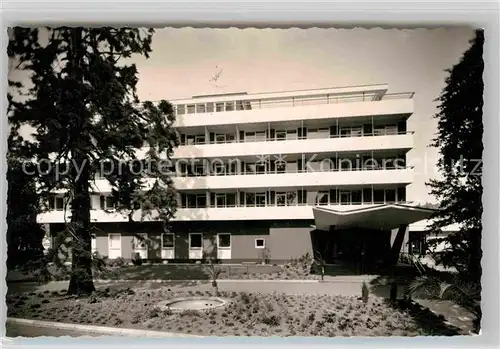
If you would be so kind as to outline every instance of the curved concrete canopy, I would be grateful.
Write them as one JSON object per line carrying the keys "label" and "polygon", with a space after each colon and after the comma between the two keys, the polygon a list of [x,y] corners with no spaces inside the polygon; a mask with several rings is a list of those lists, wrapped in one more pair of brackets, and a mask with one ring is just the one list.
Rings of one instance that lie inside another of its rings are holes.
{"label": "curved concrete canopy", "polygon": [[339,210],[328,207],[322,207],[318,206],[313,208],[316,229],[328,231],[331,225],[339,228],[350,228],[355,227],[372,229],[389,230],[395,229],[402,225],[406,225],[429,218],[436,210],[399,204],[383,204],[374,206],[360,208],[348,210]]}

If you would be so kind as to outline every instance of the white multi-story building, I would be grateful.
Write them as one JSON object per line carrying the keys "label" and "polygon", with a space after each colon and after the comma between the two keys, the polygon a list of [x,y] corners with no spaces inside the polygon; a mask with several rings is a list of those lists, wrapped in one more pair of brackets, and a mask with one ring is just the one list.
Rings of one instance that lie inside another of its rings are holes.
{"label": "white multi-story building", "polygon": [[[174,184],[179,193],[179,207],[170,232],[166,233],[159,222],[151,221],[130,224],[126,215],[109,212],[111,189],[105,180],[95,181],[102,195],[93,196],[92,219],[98,227],[93,238],[93,249],[112,258],[120,257],[129,258],[136,253],[147,259],[195,260],[211,257],[230,261],[285,260],[298,257],[307,252],[320,252],[326,260],[354,260],[361,253],[367,260],[378,261],[401,240],[397,253],[408,247],[409,224],[426,219],[432,211],[413,207],[406,196],[406,188],[413,180],[413,168],[407,165],[406,153],[413,148],[414,135],[407,127],[407,120],[413,113],[413,93],[387,93],[388,85],[361,86],[252,94],[243,93],[197,96],[187,99],[171,101],[176,109],[176,128],[180,135],[180,144],[173,157],[177,163]],[[39,215],[39,222],[46,224],[52,232],[58,231],[65,217],[62,198],[54,197],[53,210]],[[138,234],[147,237],[146,242],[136,238]]]}

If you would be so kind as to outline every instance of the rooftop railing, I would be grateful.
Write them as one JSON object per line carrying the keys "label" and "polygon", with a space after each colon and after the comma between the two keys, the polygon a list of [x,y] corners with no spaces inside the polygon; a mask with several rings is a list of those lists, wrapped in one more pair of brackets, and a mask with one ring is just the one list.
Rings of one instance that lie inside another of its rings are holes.
{"label": "rooftop railing", "polygon": [[384,100],[399,99],[413,99],[414,92],[381,94],[380,92],[359,92],[348,94],[328,94],[312,96],[305,96],[274,98],[260,99],[256,98],[242,99],[236,99],[233,101],[196,103],[193,99],[193,103],[179,104],[175,106],[176,115],[220,112],[226,112],[272,108],[295,107],[313,105],[346,103],[355,102],[368,102]]}

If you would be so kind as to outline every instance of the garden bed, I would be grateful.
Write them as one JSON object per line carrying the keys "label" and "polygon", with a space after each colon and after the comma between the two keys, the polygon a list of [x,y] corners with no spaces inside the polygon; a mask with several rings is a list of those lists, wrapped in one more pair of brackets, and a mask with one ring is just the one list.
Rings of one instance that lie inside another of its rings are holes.
{"label": "garden bed", "polygon": [[187,310],[177,313],[166,310],[160,310],[159,305],[162,301],[178,297],[210,295],[210,292],[174,292],[166,287],[149,291],[118,290],[102,290],[89,297],[80,298],[66,295],[66,291],[7,295],[8,317],[36,319],[50,321],[163,331],[209,336],[355,336],[407,336],[430,335],[451,335],[459,333],[431,313],[414,304],[390,303],[381,298],[371,297],[366,304],[356,297],[317,295],[294,296],[281,294],[220,293],[229,303],[225,308],[202,311]]}

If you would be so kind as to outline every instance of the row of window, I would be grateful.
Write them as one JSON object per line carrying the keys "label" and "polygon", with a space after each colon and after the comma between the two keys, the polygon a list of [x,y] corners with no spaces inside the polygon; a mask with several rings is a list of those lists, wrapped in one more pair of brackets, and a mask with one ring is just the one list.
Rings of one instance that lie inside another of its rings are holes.
{"label": "row of window", "polygon": [[[203,233],[189,233],[189,249],[201,249],[203,246]],[[175,234],[171,233],[161,233],[161,245],[162,249],[175,249]],[[231,233],[219,233],[217,236],[217,248],[231,248]],[[133,236],[133,248],[136,250],[147,249],[147,234],[138,234],[140,237]],[[108,234],[109,246],[112,248],[121,248],[121,234]],[[254,238],[255,248],[260,249],[265,248],[265,238]],[[92,250],[94,253],[97,249],[97,236],[94,234],[91,235],[92,241]]]}
{"label": "row of window", "polygon": [[247,110],[258,109],[270,107],[288,107],[345,102],[377,101],[381,99],[382,95],[372,92],[363,92],[355,94],[347,94],[304,96],[247,100],[236,100],[221,102],[192,103],[186,104],[180,104],[176,105],[176,111],[177,115],[201,113],[223,112]]}
{"label": "row of window", "polygon": [[305,172],[321,172],[338,170],[343,171],[357,171],[361,170],[392,169],[403,168],[406,166],[404,157],[379,158],[368,156],[364,156],[359,158],[329,158],[318,161],[308,161],[305,159],[287,162],[285,157],[270,158],[269,160],[255,163],[250,163],[238,160],[225,163],[218,161],[210,164],[208,160],[201,164],[194,164],[192,165],[181,163],[179,167],[179,176],[184,177],[190,177],[218,175],[239,175],[262,174],[296,173]]}
{"label": "row of window", "polygon": [[376,204],[402,202],[406,200],[405,188],[401,187],[396,189],[377,189],[367,188],[356,190],[339,190],[335,189],[315,192],[309,192],[305,190],[291,191],[274,191],[252,192],[228,193],[211,193],[191,194],[181,193],[180,208],[235,207],[255,207],[278,206],[317,205],[337,205]]}
{"label": "row of window", "polygon": [[[401,187],[396,189],[378,189],[366,188],[355,190],[348,190],[334,189],[316,192],[308,192],[307,190],[287,191],[240,192],[238,197],[238,193],[206,193],[194,194],[180,193],[180,208],[234,207],[254,207],[277,206],[316,205],[322,205],[339,204],[343,205],[372,204],[399,202],[405,201],[405,188]],[[100,209],[105,210],[111,210],[117,207],[111,196],[106,196],[100,195]],[[65,202],[64,198],[59,196],[55,196],[48,201],[50,210],[63,210]]]}
{"label": "row of window", "polygon": [[228,143],[245,142],[282,141],[288,140],[307,139],[320,139],[336,137],[357,137],[368,136],[391,135],[396,135],[405,131],[406,126],[404,122],[398,124],[378,125],[367,124],[362,126],[334,126],[323,128],[303,128],[283,130],[276,130],[272,129],[257,131],[241,131],[238,133],[220,133],[210,132],[208,134],[180,134],[180,145],[220,144]]}

